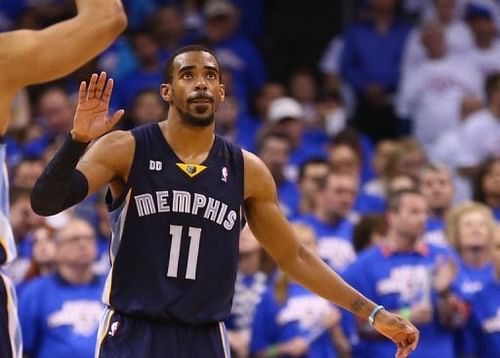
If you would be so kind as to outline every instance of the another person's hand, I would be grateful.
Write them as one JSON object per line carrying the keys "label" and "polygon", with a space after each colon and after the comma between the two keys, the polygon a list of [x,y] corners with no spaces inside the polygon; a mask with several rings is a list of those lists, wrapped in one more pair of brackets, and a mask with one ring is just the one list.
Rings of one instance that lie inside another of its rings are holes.
{"label": "another person's hand", "polygon": [[433,287],[438,293],[442,293],[448,291],[456,277],[458,269],[456,265],[451,258],[447,258],[449,259],[442,260],[442,262],[437,265],[433,278]]}
{"label": "another person's hand", "polygon": [[433,318],[433,308],[431,304],[426,302],[422,302],[414,305],[410,307],[410,318],[411,322],[417,325],[424,324],[431,322]]}
{"label": "another person's hand", "polygon": [[286,354],[295,357],[304,355],[308,350],[309,349],[309,345],[305,338],[299,337],[298,337],[290,340],[282,344],[281,343],[280,352],[282,354]]}
{"label": "another person's hand", "polygon": [[403,358],[408,357],[410,353],[416,349],[419,338],[419,331],[412,323],[400,316],[382,309],[376,316],[374,323],[374,328],[380,333],[392,340],[397,346],[396,358]]}
{"label": "another person's hand", "polygon": [[79,99],[74,118],[73,127],[71,134],[74,140],[85,143],[97,138],[111,130],[115,125],[124,115],[124,110],[117,110],[110,119],[108,115],[109,103],[113,87],[113,79],[106,80],[107,75],[104,71],[98,76],[96,73],[92,74],[87,90],[87,83],[84,81],[81,82],[79,90]]}

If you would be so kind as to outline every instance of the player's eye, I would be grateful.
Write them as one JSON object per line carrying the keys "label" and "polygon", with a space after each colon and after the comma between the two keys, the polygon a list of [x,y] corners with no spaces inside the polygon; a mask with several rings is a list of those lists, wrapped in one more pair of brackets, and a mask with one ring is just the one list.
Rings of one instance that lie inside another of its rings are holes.
{"label": "player's eye", "polygon": [[216,73],[210,72],[206,74],[207,79],[208,79],[212,80],[217,78],[217,77]]}
{"label": "player's eye", "polygon": [[183,73],[181,77],[184,79],[192,79],[193,77],[193,76],[190,72],[187,72]]}

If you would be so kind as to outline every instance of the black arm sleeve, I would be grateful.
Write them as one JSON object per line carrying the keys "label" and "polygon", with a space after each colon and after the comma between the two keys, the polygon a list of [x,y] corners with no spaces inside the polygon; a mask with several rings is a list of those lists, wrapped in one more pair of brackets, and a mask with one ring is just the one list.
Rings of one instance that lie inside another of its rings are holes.
{"label": "black arm sleeve", "polygon": [[86,196],[88,192],[88,182],[83,173],[76,169],[78,161],[85,151],[88,144],[74,141],[70,135],[54,157],[47,166],[42,174],[38,179],[35,184],[31,194],[31,204],[32,208],[37,215],[47,216],[54,215],[70,207],[83,200]]}

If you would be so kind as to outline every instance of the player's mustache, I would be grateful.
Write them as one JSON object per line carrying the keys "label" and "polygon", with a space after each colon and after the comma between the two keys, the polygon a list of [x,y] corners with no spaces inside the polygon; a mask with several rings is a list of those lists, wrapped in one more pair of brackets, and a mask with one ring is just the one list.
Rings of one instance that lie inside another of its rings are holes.
{"label": "player's mustache", "polygon": [[187,100],[189,101],[187,102],[191,102],[195,100],[201,99],[205,99],[210,101],[213,102],[213,96],[208,93],[204,92],[199,92],[192,95],[188,96]]}

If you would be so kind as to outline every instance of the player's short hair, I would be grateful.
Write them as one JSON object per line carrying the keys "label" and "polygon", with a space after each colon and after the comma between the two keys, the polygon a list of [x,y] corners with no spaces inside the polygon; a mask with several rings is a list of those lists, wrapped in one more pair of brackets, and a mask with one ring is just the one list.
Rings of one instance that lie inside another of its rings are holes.
{"label": "player's short hair", "polygon": [[388,193],[387,204],[387,209],[388,211],[397,212],[401,208],[401,204],[402,198],[406,195],[410,195],[408,194],[422,196],[421,192],[418,189],[414,188],[405,188]]}
{"label": "player's short hair", "polygon": [[164,68],[164,83],[171,84],[173,79],[173,64],[177,56],[178,56],[184,53],[191,52],[206,52],[213,56],[216,62],[219,69],[219,71],[221,67],[218,59],[214,52],[207,47],[199,44],[193,44],[195,45],[190,45],[182,47],[174,51],[168,58]]}

